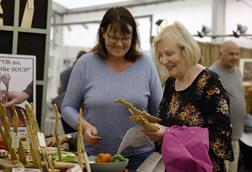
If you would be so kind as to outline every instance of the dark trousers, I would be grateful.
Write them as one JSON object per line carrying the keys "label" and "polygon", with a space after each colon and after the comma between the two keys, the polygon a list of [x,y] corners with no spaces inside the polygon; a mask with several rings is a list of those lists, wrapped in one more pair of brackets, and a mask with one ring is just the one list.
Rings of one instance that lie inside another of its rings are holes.
{"label": "dark trousers", "polygon": [[240,142],[240,151],[241,157],[240,155],[241,164],[243,164],[244,169],[247,170],[252,171],[252,147],[249,146],[245,144],[241,141]]}
{"label": "dark trousers", "polygon": [[[68,134],[69,133],[73,133],[77,131],[74,129],[65,122],[63,118],[61,121],[62,121],[62,125],[65,133]],[[69,150],[72,151],[77,151],[77,142],[72,142],[74,143],[70,142],[69,145]]]}

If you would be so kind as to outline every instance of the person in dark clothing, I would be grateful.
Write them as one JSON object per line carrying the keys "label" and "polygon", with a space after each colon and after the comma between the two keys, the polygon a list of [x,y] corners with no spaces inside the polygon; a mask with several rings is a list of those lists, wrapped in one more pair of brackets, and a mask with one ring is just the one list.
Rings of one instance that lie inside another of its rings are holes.
{"label": "person in dark clothing", "polygon": [[[55,98],[52,100],[52,104],[56,104],[57,107],[60,113],[61,113],[61,105],[64,98],[65,92],[66,91],[70,76],[74,65],[79,58],[87,52],[82,50],[80,51],[79,51],[76,57],[76,59],[73,65],[68,68],[64,70],[60,73],[60,86],[59,90],[60,94]],[[77,131],[70,126],[62,119],[62,123],[63,127],[65,133],[71,133]]]}
{"label": "person in dark clothing", "polygon": [[[244,128],[244,133],[242,135],[241,139],[239,140],[240,146],[240,150],[241,154],[240,155],[240,166],[243,166],[244,172],[248,171],[252,171],[252,163],[251,165],[252,159],[252,145],[249,141],[252,136],[252,115],[249,113],[247,113],[245,117]],[[248,91],[249,94],[251,94],[252,92]],[[242,170],[239,171],[243,172]]]}
{"label": "person in dark clothing", "polygon": [[86,51],[80,50],[82,51],[79,51],[76,57],[76,59],[73,65],[70,67],[66,69],[60,73],[60,83],[61,89],[64,93],[66,91],[69,80],[73,67],[76,62],[82,55],[86,54]]}

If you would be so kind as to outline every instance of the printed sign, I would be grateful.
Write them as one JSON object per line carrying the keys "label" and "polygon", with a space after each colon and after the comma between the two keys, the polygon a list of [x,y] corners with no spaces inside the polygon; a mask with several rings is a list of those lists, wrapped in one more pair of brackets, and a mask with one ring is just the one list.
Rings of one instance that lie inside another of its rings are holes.
{"label": "printed sign", "polygon": [[[34,113],[36,114],[36,75],[36,66],[35,56],[25,55],[18,55],[0,54],[0,103],[4,104],[6,107],[14,104],[19,118],[18,127],[25,127],[25,122],[21,111],[25,108],[25,104],[29,103],[33,104]],[[13,120],[13,116],[10,108],[6,108],[6,113],[9,119],[10,125],[11,127],[14,126]],[[20,101],[13,101],[18,99]]]}
{"label": "printed sign", "polygon": [[[21,92],[26,89],[30,84],[31,88],[31,93],[33,93],[33,96],[29,98],[31,104],[32,102],[35,108],[36,107],[35,103],[36,103],[35,99],[36,95],[36,86],[34,81],[36,81],[36,67],[35,56],[25,55],[16,55],[0,54],[0,103],[5,103],[9,101],[10,100],[10,96],[8,95],[7,91],[12,92]],[[20,104],[25,103],[24,101]]]}

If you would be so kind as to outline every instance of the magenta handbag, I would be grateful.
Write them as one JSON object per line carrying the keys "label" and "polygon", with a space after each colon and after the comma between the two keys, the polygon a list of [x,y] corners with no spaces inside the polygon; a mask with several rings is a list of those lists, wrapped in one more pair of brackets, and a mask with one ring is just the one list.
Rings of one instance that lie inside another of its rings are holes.
{"label": "magenta handbag", "polygon": [[167,172],[190,172],[188,171],[195,172],[213,172],[213,165],[208,153],[209,149],[209,137],[207,128],[197,127],[178,126],[174,126],[166,129],[164,136],[161,151],[165,167]]}

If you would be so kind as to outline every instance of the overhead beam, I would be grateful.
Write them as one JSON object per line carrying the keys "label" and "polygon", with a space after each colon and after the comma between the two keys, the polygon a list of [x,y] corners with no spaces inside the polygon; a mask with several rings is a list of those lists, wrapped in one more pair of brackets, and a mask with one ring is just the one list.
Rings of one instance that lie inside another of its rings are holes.
{"label": "overhead beam", "polygon": [[[51,24],[51,27],[60,26],[76,25],[85,24],[93,24],[100,23],[101,20],[95,20],[91,21],[86,21],[80,22],[82,21],[78,22],[74,22],[62,23],[55,23]],[[142,18],[150,18],[152,21],[152,15],[142,15],[140,16],[134,16],[135,19]]]}
{"label": "overhead beam", "polygon": [[57,14],[58,15],[63,15],[63,14],[68,12],[68,9],[61,5],[55,2],[52,3],[52,8],[53,12]]}
{"label": "overhead beam", "polygon": [[109,8],[115,6],[123,6],[127,8],[129,8],[141,6],[157,4],[164,3],[170,3],[176,1],[186,1],[184,0],[141,0],[143,1],[137,0],[139,1],[129,1],[117,3],[113,3],[101,5],[99,5],[88,7],[72,9],[67,9],[64,11],[63,9],[61,12],[62,15],[69,15],[73,14],[88,13],[92,12],[105,11]]}

